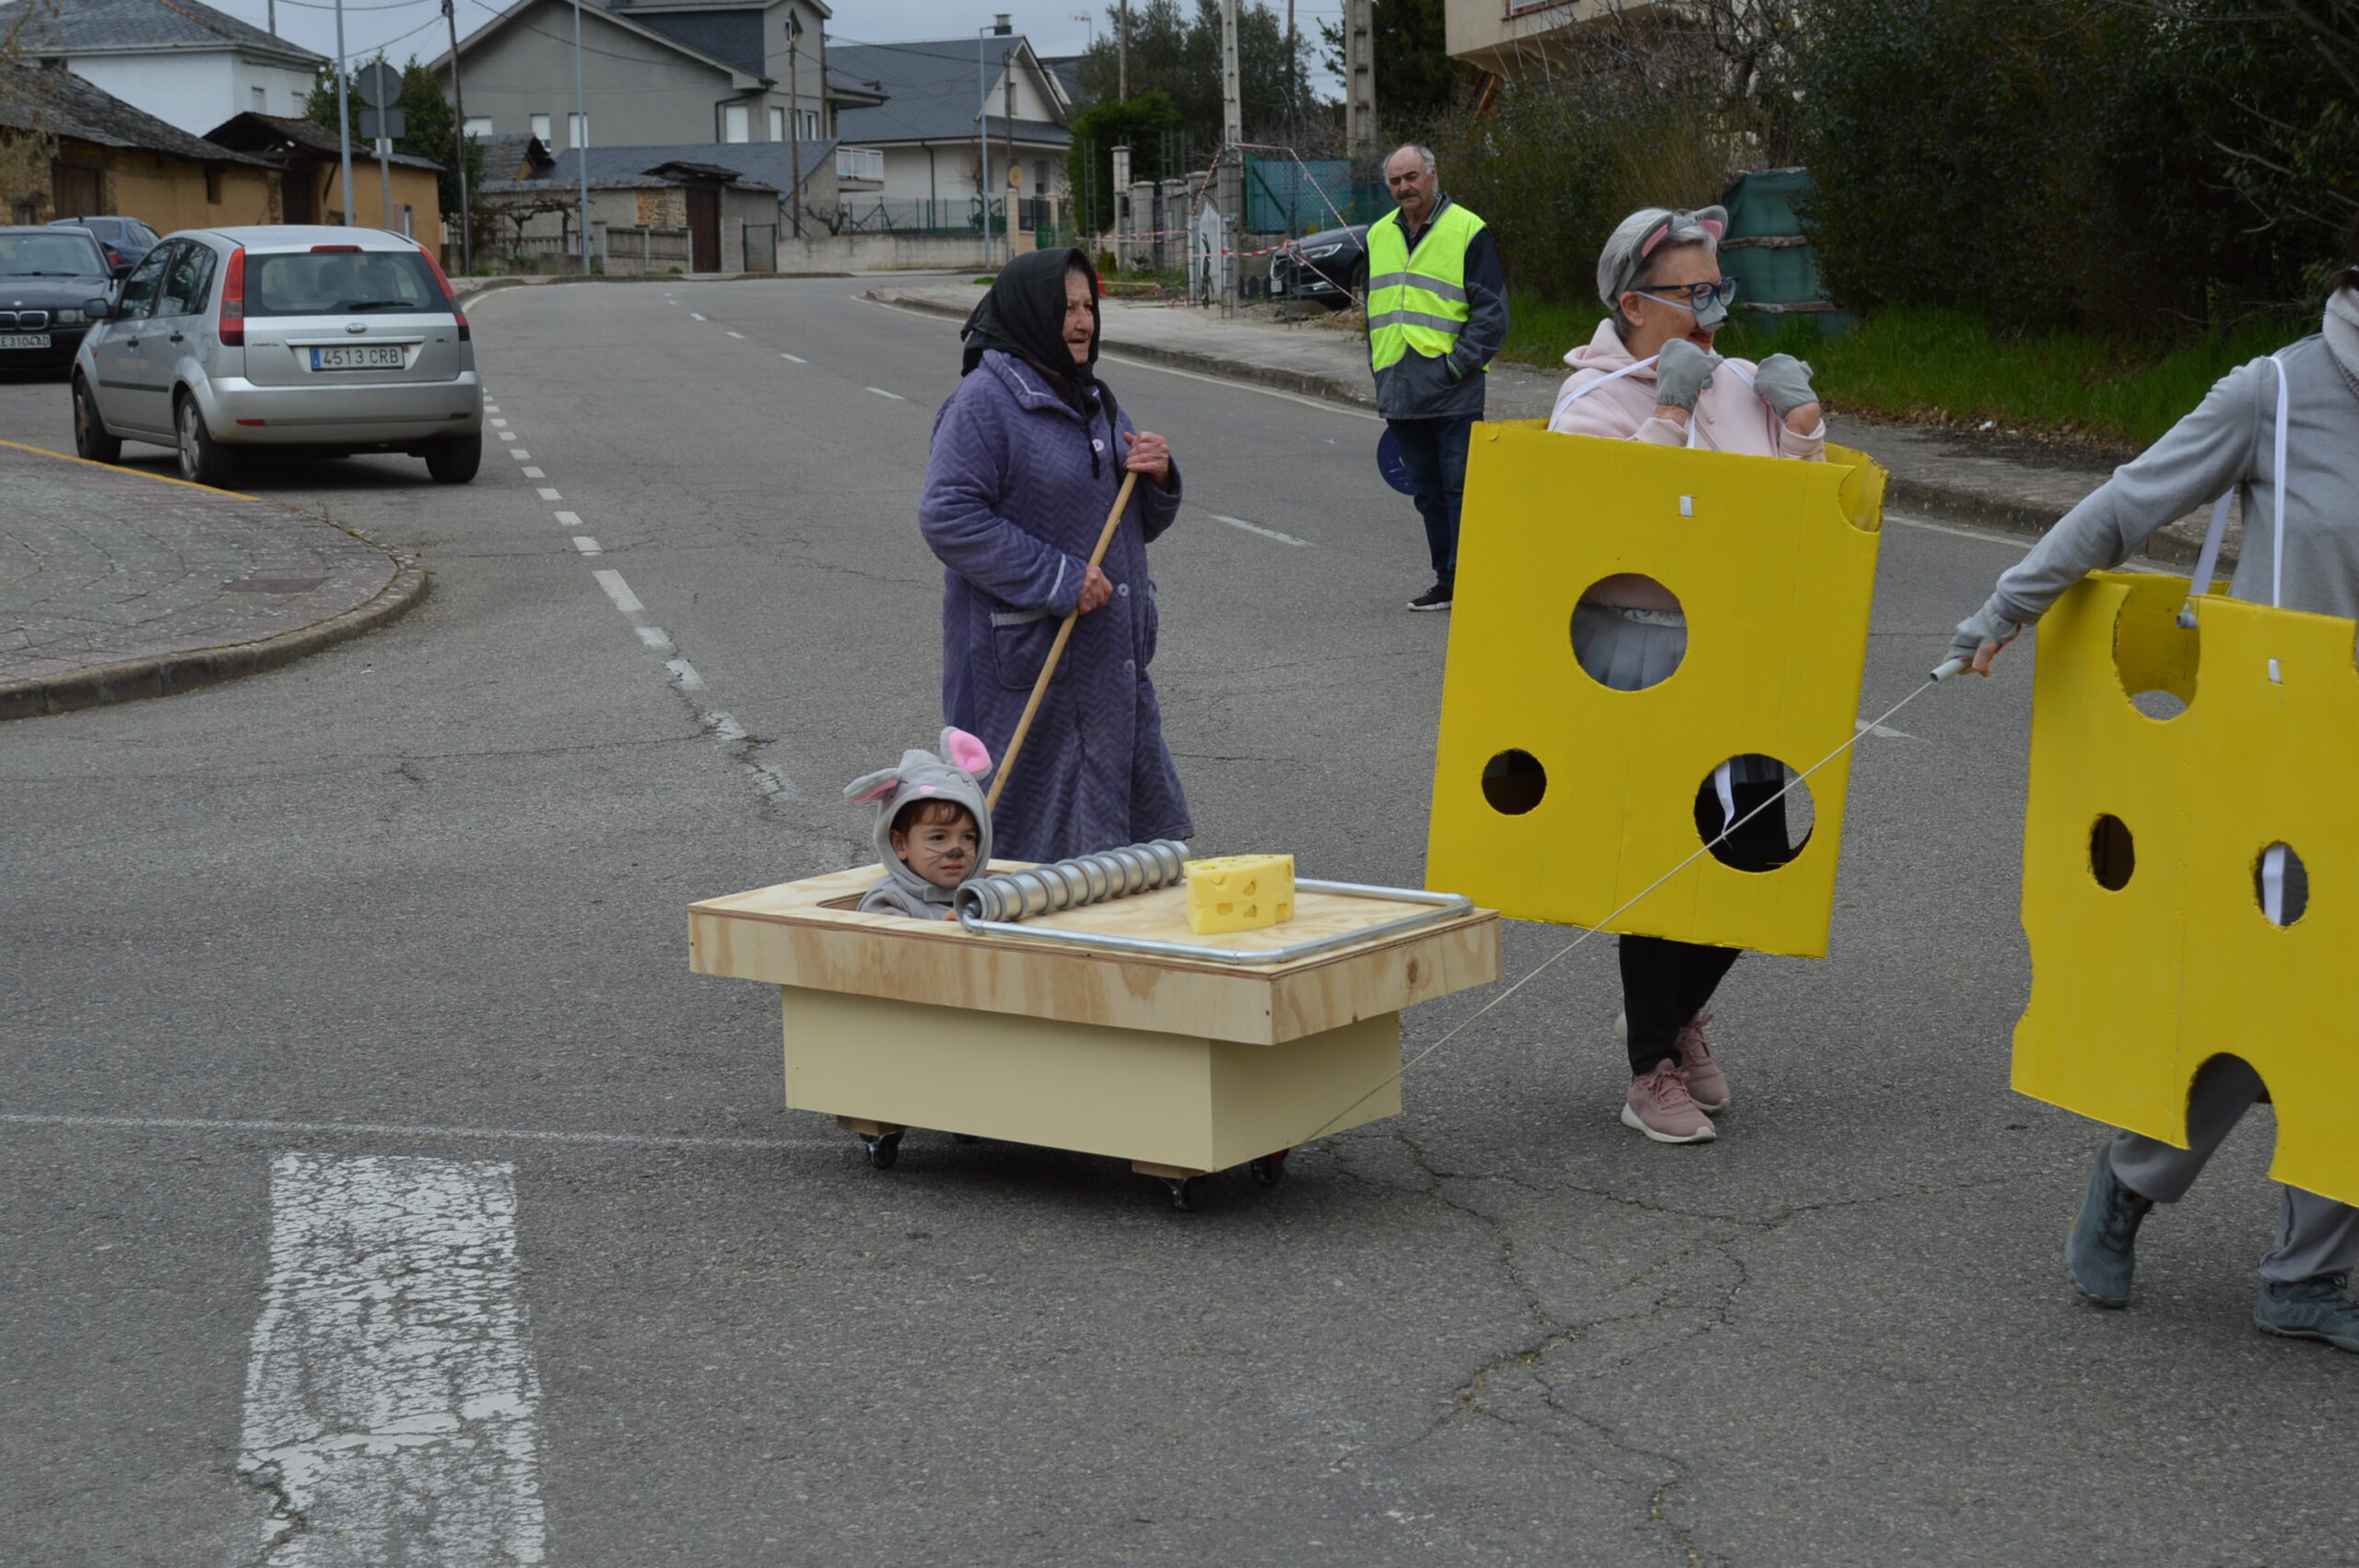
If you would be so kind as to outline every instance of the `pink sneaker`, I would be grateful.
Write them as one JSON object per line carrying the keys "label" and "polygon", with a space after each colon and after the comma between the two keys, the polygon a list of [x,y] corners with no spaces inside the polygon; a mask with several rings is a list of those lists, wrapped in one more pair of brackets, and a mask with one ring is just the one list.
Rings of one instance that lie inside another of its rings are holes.
{"label": "pink sneaker", "polygon": [[1714,1140],[1718,1134],[1712,1121],[1696,1106],[1680,1067],[1667,1059],[1648,1072],[1632,1077],[1621,1117],[1624,1124],[1645,1134],[1649,1140],[1671,1143],[1689,1143]]}
{"label": "pink sneaker", "polygon": [[1683,1027],[1675,1040],[1681,1058],[1681,1068],[1690,1095],[1701,1110],[1716,1112],[1725,1108],[1731,1095],[1726,1076],[1715,1061],[1702,1031],[1712,1019],[1711,1013],[1700,1013]]}

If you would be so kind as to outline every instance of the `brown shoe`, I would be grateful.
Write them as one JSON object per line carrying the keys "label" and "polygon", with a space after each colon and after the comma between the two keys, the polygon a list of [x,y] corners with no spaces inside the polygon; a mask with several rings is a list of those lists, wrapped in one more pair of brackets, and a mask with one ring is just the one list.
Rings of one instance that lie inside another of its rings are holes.
{"label": "brown shoe", "polygon": [[1695,1104],[1680,1067],[1667,1059],[1647,1072],[1632,1076],[1621,1118],[1624,1124],[1645,1134],[1651,1141],[1672,1143],[1688,1143],[1710,1141],[1718,1136],[1713,1123]]}
{"label": "brown shoe", "polygon": [[1699,1013],[1683,1027],[1676,1038],[1681,1068],[1689,1094],[1700,1110],[1710,1112],[1720,1111],[1730,1103],[1731,1094],[1727,1078],[1714,1059],[1703,1033],[1705,1025],[1711,1022],[1712,1013]]}

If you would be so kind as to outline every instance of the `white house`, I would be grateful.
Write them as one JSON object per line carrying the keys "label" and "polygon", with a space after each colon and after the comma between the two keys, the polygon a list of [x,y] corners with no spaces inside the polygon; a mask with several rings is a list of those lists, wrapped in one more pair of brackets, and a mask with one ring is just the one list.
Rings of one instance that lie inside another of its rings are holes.
{"label": "white house", "polygon": [[[919,203],[931,204],[936,220],[916,219],[914,227],[946,227],[957,222],[941,215],[969,213],[980,187],[983,158],[978,141],[979,123],[988,130],[991,179],[995,198],[1013,194],[1027,205],[1063,193],[1072,109],[1062,84],[1020,34],[994,33],[979,37],[875,45],[834,44],[829,54],[830,74],[884,97],[881,105],[842,108],[836,125],[847,156],[861,149],[881,154],[874,166],[879,195],[900,224]],[[1018,220],[1026,225],[1048,219],[1033,205]],[[1017,182],[1010,184],[1011,149]],[[851,200],[847,205],[857,214],[864,204]]]}
{"label": "white house", "polygon": [[195,0],[70,0],[42,6],[33,0],[0,5],[0,33],[25,7],[35,6],[21,41],[27,59],[59,63],[111,96],[195,136],[243,112],[299,118],[328,59]]}

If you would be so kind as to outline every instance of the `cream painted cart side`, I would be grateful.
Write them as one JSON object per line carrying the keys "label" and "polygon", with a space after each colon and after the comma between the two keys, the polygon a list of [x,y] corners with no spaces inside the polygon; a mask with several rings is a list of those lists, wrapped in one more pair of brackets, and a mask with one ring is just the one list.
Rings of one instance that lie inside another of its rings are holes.
{"label": "cream painted cart side", "polygon": [[[1063,942],[861,912],[852,907],[880,872],[873,865],[698,903],[690,908],[691,965],[696,972],[779,985],[782,996],[786,1105],[829,1114],[866,1141],[873,1164],[892,1164],[902,1130],[914,1127],[1109,1155],[1168,1183],[1176,1207],[1188,1208],[1195,1177],[1245,1164],[1267,1186],[1296,1142],[1399,1113],[1399,1010],[1498,977],[1498,916],[1476,908],[1288,961],[1251,965],[1095,949]],[[1395,921],[1422,907],[1401,900],[1304,892],[1285,926],[1218,938],[1226,946],[1271,951]],[[1036,918],[1027,926],[1194,945],[1176,885]]]}

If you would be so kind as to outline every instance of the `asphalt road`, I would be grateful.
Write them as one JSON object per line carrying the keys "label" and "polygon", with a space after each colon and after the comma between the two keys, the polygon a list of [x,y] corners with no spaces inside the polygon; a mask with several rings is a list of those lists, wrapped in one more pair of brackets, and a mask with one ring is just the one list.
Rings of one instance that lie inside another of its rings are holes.
{"label": "asphalt road", "polygon": [[[1859,747],[1831,957],[1743,960],[1722,992],[1715,1034],[1740,1098],[1715,1146],[1663,1149],[1621,1129],[1610,947],[1577,952],[1410,1074],[1405,1115],[1300,1151],[1279,1189],[1217,1181],[1197,1214],[1173,1215],[1114,1161],[915,1133],[888,1174],[820,1117],[780,1111],[774,994],[687,973],[683,907],[694,899],[855,863],[868,829],[838,790],[937,728],[937,574],[911,521],[932,412],[956,381],[955,323],[867,304],[851,280],[509,290],[475,309],[481,365],[516,448],[461,489],[394,458],[287,466],[251,486],[423,556],[434,593],[398,625],[282,672],[179,696],[0,729],[7,896],[1,901],[0,1560],[42,1565],[526,1561],[539,1537],[456,1532],[437,1555],[304,1535],[265,1553],[274,1495],[239,1468],[271,1399],[340,1401],[331,1335],[291,1397],[262,1351],[340,1240],[301,1228],[318,1171],[438,1173],[515,1211],[487,1267],[517,1305],[466,1319],[530,1403],[505,1449],[554,1562],[635,1567],[750,1563],[2318,1564],[2358,1561],[2359,1362],[2250,1329],[2251,1270],[2273,1220],[2265,1117],[2239,1133],[2193,1197],[2146,1227],[2139,1305],[2109,1315],[2071,1295],[2059,1253],[2099,1129],[2007,1090],[2007,1039],[2028,984],[2015,904],[2030,661],[1929,696]],[[1446,621],[1399,608],[1426,581],[1414,517],[1374,472],[1374,424],[1352,412],[1140,366],[1112,365],[1126,407],[1174,443],[1190,506],[1155,554],[1165,621],[1157,684],[1206,850],[1287,848],[1317,875],[1417,882]],[[2019,543],[1892,520],[1865,694],[1872,713],[1907,691]],[[0,387],[0,436],[64,447],[63,388]],[[1408,1014],[1412,1050],[1482,1004],[1480,990]],[[1568,933],[1512,927],[1506,968],[1520,976]],[[666,646],[637,634],[610,590],[634,596]]]}

